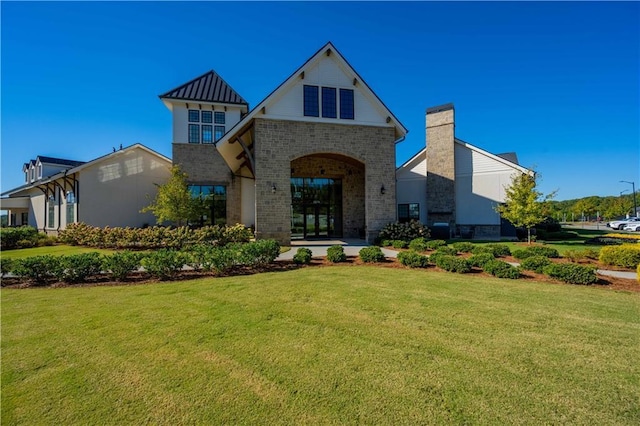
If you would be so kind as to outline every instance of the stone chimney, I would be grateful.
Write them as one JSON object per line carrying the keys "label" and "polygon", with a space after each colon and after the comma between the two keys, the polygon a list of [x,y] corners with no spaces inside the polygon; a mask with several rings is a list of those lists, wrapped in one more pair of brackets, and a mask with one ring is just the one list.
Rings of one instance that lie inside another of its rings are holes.
{"label": "stone chimney", "polygon": [[455,224],[455,169],[454,146],[454,108],[453,103],[442,105],[426,109],[426,148],[427,170],[427,225],[444,222],[452,226]]}

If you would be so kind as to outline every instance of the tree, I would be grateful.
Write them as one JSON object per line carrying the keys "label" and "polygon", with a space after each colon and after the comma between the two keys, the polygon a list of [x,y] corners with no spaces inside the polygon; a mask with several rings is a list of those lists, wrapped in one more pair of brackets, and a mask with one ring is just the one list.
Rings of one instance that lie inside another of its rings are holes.
{"label": "tree", "polygon": [[199,218],[201,209],[201,203],[198,198],[194,198],[189,190],[186,173],[182,172],[179,166],[174,165],[171,169],[171,176],[168,182],[162,185],[156,184],[158,189],[156,197],[150,205],[142,209],[141,212],[152,212],[156,218],[157,223],[169,221],[179,226],[185,225],[190,221],[194,221]]}
{"label": "tree", "polygon": [[529,245],[531,242],[531,228],[542,221],[546,218],[547,202],[554,196],[554,192],[544,198],[542,193],[536,190],[537,181],[537,174],[532,175],[524,173],[512,176],[512,181],[510,186],[505,188],[506,192],[505,203],[495,209],[507,220],[517,227],[526,227]]}

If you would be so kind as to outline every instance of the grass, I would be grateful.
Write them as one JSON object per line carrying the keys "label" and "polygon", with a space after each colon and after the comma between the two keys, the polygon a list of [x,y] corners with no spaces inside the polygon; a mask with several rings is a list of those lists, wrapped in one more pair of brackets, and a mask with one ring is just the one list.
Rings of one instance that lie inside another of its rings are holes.
{"label": "grass", "polygon": [[137,286],[2,290],[2,424],[340,424],[349,423],[386,424],[494,423],[503,424],[638,424],[640,420],[640,296],[607,289],[504,280],[465,275],[371,267],[333,266],[264,274]]}
{"label": "grass", "polygon": [[85,247],[64,245],[55,245],[51,246],[47,246],[23,249],[7,250],[0,251],[0,257],[3,258],[20,259],[28,257],[43,255],[53,255],[57,256],[64,255],[71,255],[92,252],[98,252],[104,254],[110,254],[114,252],[113,250],[103,249],[98,249],[89,247]]}

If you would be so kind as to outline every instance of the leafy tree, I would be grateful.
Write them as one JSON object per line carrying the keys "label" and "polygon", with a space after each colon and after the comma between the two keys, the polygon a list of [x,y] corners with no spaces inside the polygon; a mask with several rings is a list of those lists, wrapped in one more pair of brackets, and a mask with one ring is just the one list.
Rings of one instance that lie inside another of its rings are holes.
{"label": "leafy tree", "polygon": [[150,205],[142,209],[141,212],[152,212],[156,218],[157,223],[161,223],[168,221],[180,226],[186,225],[188,222],[197,220],[200,216],[202,208],[202,201],[198,198],[194,198],[189,190],[186,173],[182,172],[178,165],[171,168],[171,177],[166,183],[161,185],[157,184],[158,189],[156,197]]}
{"label": "leafy tree", "polygon": [[542,193],[536,190],[537,181],[537,174],[532,175],[524,173],[513,175],[511,185],[505,188],[506,190],[505,204],[499,205],[496,209],[503,217],[517,227],[524,227],[527,229],[528,243],[531,244],[531,228],[542,221],[547,217],[548,207],[548,200],[554,196],[554,192],[544,198]]}

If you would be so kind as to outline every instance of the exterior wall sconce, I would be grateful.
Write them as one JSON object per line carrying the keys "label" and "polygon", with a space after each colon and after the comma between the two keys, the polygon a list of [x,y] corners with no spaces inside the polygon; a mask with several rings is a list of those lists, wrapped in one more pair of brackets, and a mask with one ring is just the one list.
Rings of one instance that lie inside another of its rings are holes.
{"label": "exterior wall sconce", "polygon": [[277,193],[276,192],[276,188],[277,189],[275,185],[276,184],[273,184],[271,189],[273,194]]}
{"label": "exterior wall sconce", "polygon": [[380,189],[380,194],[383,195],[385,194],[386,190],[384,186],[384,184],[383,184]]}

